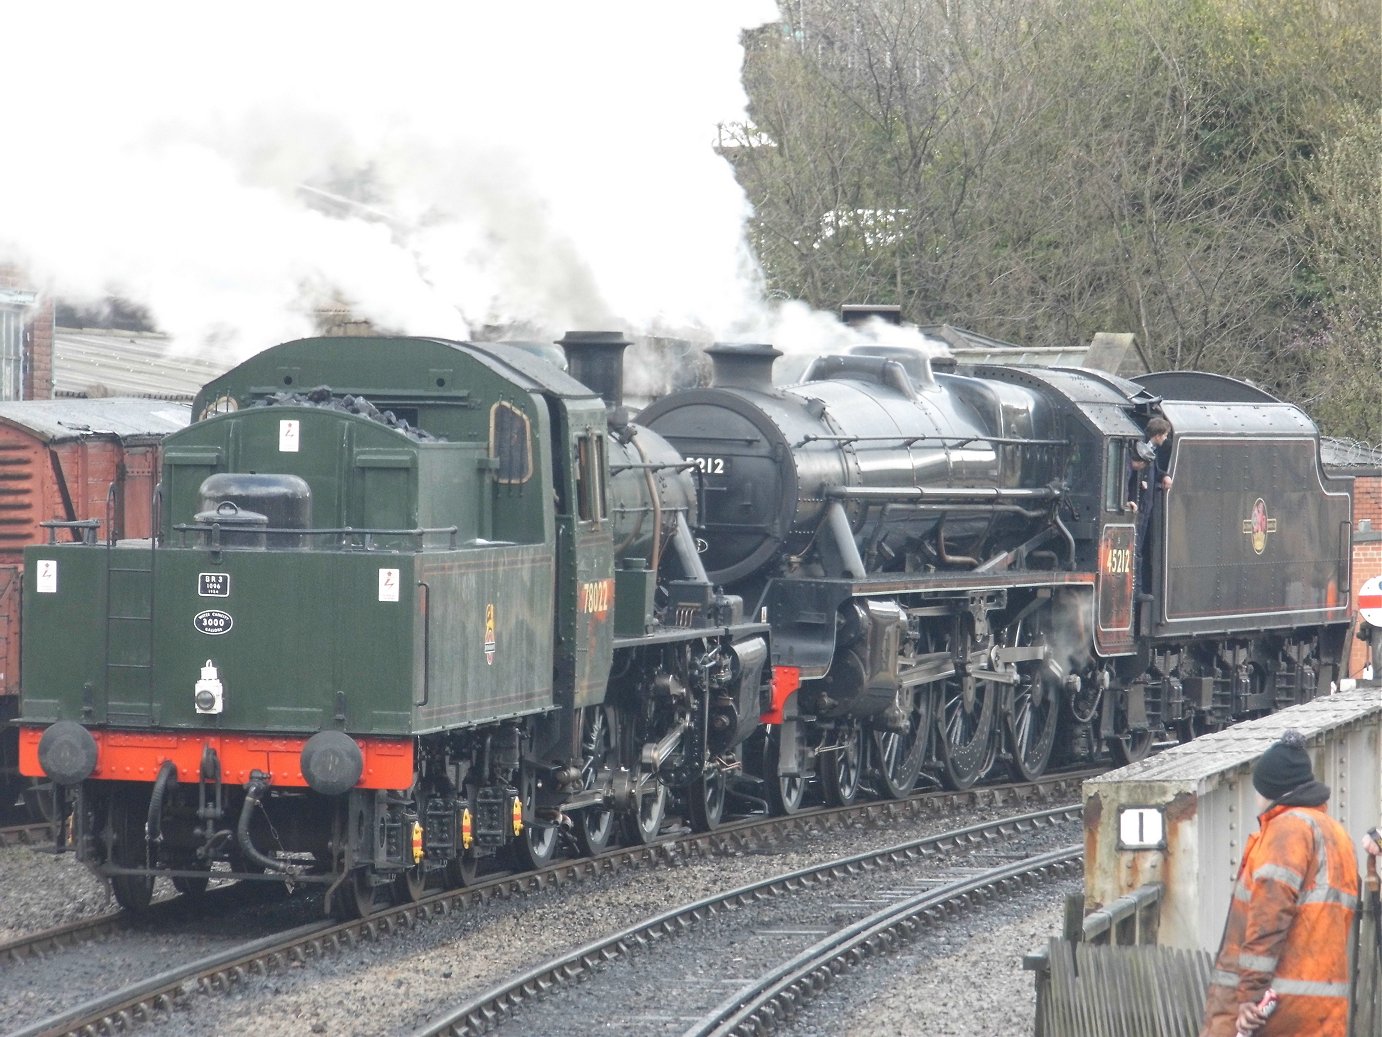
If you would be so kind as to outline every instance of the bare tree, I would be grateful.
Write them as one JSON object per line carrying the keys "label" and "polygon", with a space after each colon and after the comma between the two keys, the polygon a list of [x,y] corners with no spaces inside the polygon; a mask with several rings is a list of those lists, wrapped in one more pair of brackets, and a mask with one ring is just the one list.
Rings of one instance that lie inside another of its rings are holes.
{"label": "bare tree", "polygon": [[1301,344],[1323,329],[1329,293],[1296,225],[1313,155],[1334,136],[1350,103],[1375,113],[1382,104],[1381,57],[1373,0],[801,0],[784,8],[785,22],[756,36],[746,66],[753,126],[737,150],[740,176],[756,206],[757,242],[773,285],[825,308],[847,301],[898,302],[917,320],[948,320],[1031,345],[1063,345],[1105,330],[1135,330],[1156,367],[1196,367],[1247,377],[1288,395],[1305,396],[1317,357]]}

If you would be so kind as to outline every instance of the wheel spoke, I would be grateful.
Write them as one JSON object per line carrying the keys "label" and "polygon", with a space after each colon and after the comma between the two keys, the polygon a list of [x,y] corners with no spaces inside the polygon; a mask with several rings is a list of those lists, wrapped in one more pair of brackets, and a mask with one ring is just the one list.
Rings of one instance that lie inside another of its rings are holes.
{"label": "wheel spoke", "polygon": [[794,720],[799,728],[792,739],[795,746],[796,762],[796,775],[780,775],[783,732],[784,728],[780,725],[767,733],[764,757],[764,771],[771,805],[775,814],[788,815],[796,813],[801,807],[805,797],[809,765],[798,722]]}
{"label": "wheel spoke", "polygon": [[719,826],[723,817],[728,781],[724,772],[716,765],[699,778],[693,780],[687,790],[688,809],[693,830],[704,832],[710,831]]}
{"label": "wheel spoke", "polygon": [[839,743],[838,748],[818,756],[818,773],[825,801],[832,806],[848,806],[858,797],[863,752],[862,741],[862,730],[857,722],[836,729],[835,736]]}
{"label": "wheel spoke", "polygon": [[906,728],[901,731],[876,729],[872,730],[874,768],[879,794],[889,798],[904,798],[913,791],[924,760],[930,713],[930,692],[914,687],[909,693],[908,707],[905,712]]}
{"label": "wheel spoke", "polygon": [[637,808],[624,816],[624,833],[627,840],[635,845],[651,843],[657,838],[666,812],[667,788],[654,774],[648,774],[642,788],[636,795]]}
{"label": "wheel spoke", "polygon": [[968,788],[983,775],[992,762],[994,747],[994,701],[996,686],[986,681],[976,681],[967,705],[962,680],[953,679],[946,683],[942,750],[943,780],[948,787],[956,790]]}
{"label": "wheel spoke", "polygon": [[[581,720],[582,788],[589,789],[594,787],[607,763],[615,754],[617,739],[612,712],[601,706],[584,709]],[[593,856],[601,852],[609,845],[615,829],[616,817],[613,810],[592,805],[575,812],[573,819],[574,838],[581,853],[587,856]]]}

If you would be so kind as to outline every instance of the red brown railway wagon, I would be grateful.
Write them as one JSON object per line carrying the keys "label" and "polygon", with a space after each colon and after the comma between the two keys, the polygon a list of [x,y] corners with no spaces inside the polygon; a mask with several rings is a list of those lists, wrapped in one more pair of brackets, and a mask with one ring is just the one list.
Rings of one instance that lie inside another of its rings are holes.
{"label": "red brown railway wagon", "polygon": [[[150,536],[153,493],[160,471],[160,445],[164,436],[189,424],[190,408],[183,403],[135,398],[106,398],[0,402],[0,814],[13,804],[18,791],[16,731],[8,725],[17,713],[20,672],[20,595],[23,548],[48,541],[49,532],[40,522],[99,520],[101,537],[112,531],[117,538],[141,538]],[[64,538],[77,535],[63,530]]]}

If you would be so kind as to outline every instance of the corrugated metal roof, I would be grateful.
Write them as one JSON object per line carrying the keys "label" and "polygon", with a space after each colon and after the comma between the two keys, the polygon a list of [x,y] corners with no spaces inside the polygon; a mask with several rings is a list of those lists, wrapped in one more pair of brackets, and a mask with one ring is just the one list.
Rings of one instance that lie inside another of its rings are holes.
{"label": "corrugated metal roof", "polygon": [[116,436],[123,440],[141,437],[162,436],[185,427],[190,422],[190,405],[182,403],[144,398],[109,397],[92,399],[70,398],[46,400],[0,402],[0,422],[30,431],[47,443],[100,434]]}
{"label": "corrugated metal roof", "polygon": [[952,352],[958,362],[966,364],[993,364],[1056,367],[1083,367],[1089,347],[1012,347],[997,348],[952,347]]}
{"label": "corrugated metal roof", "polygon": [[58,397],[101,396],[144,397],[167,400],[191,401],[201,386],[232,367],[235,360],[225,355],[214,357],[176,352],[166,338],[156,335],[135,335],[130,332],[56,328],[54,340],[54,392]]}

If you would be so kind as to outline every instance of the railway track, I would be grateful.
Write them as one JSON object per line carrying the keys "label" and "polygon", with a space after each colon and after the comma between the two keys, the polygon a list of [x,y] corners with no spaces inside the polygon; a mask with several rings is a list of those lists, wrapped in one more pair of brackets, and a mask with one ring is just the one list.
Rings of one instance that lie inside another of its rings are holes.
{"label": "railway track", "polygon": [[46,822],[31,822],[14,825],[0,827],[0,847],[20,845],[38,845],[51,842],[53,838],[53,826]]}
{"label": "railway track", "polygon": [[[612,935],[560,955],[432,1020],[412,1037],[473,1037],[501,1026],[523,1006],[604,971],[610,963],[728,912],[744,909],[751,916],[769,899],[905,866],[943,854],[1007,844],[1016,836],[1077,822],[1082,808],[1074,804],[936,835],[802,869],[675,907]],[[768,930],[769,939],[785,946],[809,945],[741,985],[732,973],[722,981],[739,987],[731,998],[716,1003],[685,1033],[687,1037],[727,1037],[732,1034],[759,1034],[788,1017],[805,998],[824,988],[835,974],[920,933],[929,921],[981,900],[1081,865],[1083,845],[1073,845],[958,877],[882,907],[813,943],[806,938],[817,930]],[[526,1032],[560,1033],[549,1015],[581,1020],[585,1014],[559,1007],[535,1020],[524,1012],[514,1026]],[[690,984],[676,982],[687,974],[673,961],[670,978],[640,976],[638,988],[671,991],[707,985],[705,976]],[[717,960],[715,953],[700,949],[690,956],[700,961]],[[755,927],[757,920],[745,919],[732,926],[738,932]],[[826,915],[838,914],[841,905],[826,900]],[[611,985],[629,987],[622,976]]]}
{"label": "railway track", "polygon": [[1074,873],[1083,863],[1083,844],[1076,844],[996,867],[972,877],[960,879],[879,910],[847,928],[829,936],[759,976],[745,990],[716,1006],[699,1024],[687,1030],[684,1037],[744,1037],[771,1032],[790,1020],[804,1003],[826,989],[842,971],[856,967],[874,955],[889,953],[898,943],[917,938],[937,918],[955,914],[983,900],[1006,895],[1015,888],[1029,886],[1057,875]]}
{"label": "railway track", "polygon": [[[708,834],[683,833],[648,846],[621,849],[593,858],[563,861],[539,872],[494,876],[462,890],[441,893],[349,923],[316,922],[187,962],[150,979],[85,1000],[24,1030],[22,1034],[99,1033],[123,1032],[181,1002],[190,992],[227,990],[249,975],[269,972],[288,963],[300,963],[397,932],[409,930],[472,905],[608,876],[620,870],[655,864],[683,864],[690,858],[747,854],[795,840],[808,832],[866,826],[886,826],[906,819],[933,818],[963,806],[1007,808],[1071,798],[1090,771],[1049,776],[1031,785],[988,786],[961,793],[922,794],[906,800],[869,802],[844,808],[814,810],[783,818],[756,817],[728,824]],[[31,956],[40,950],[66,947],[128,925],[116,915],[23,938],[30,946],[26,952],[0,944],[0,960]]]}

